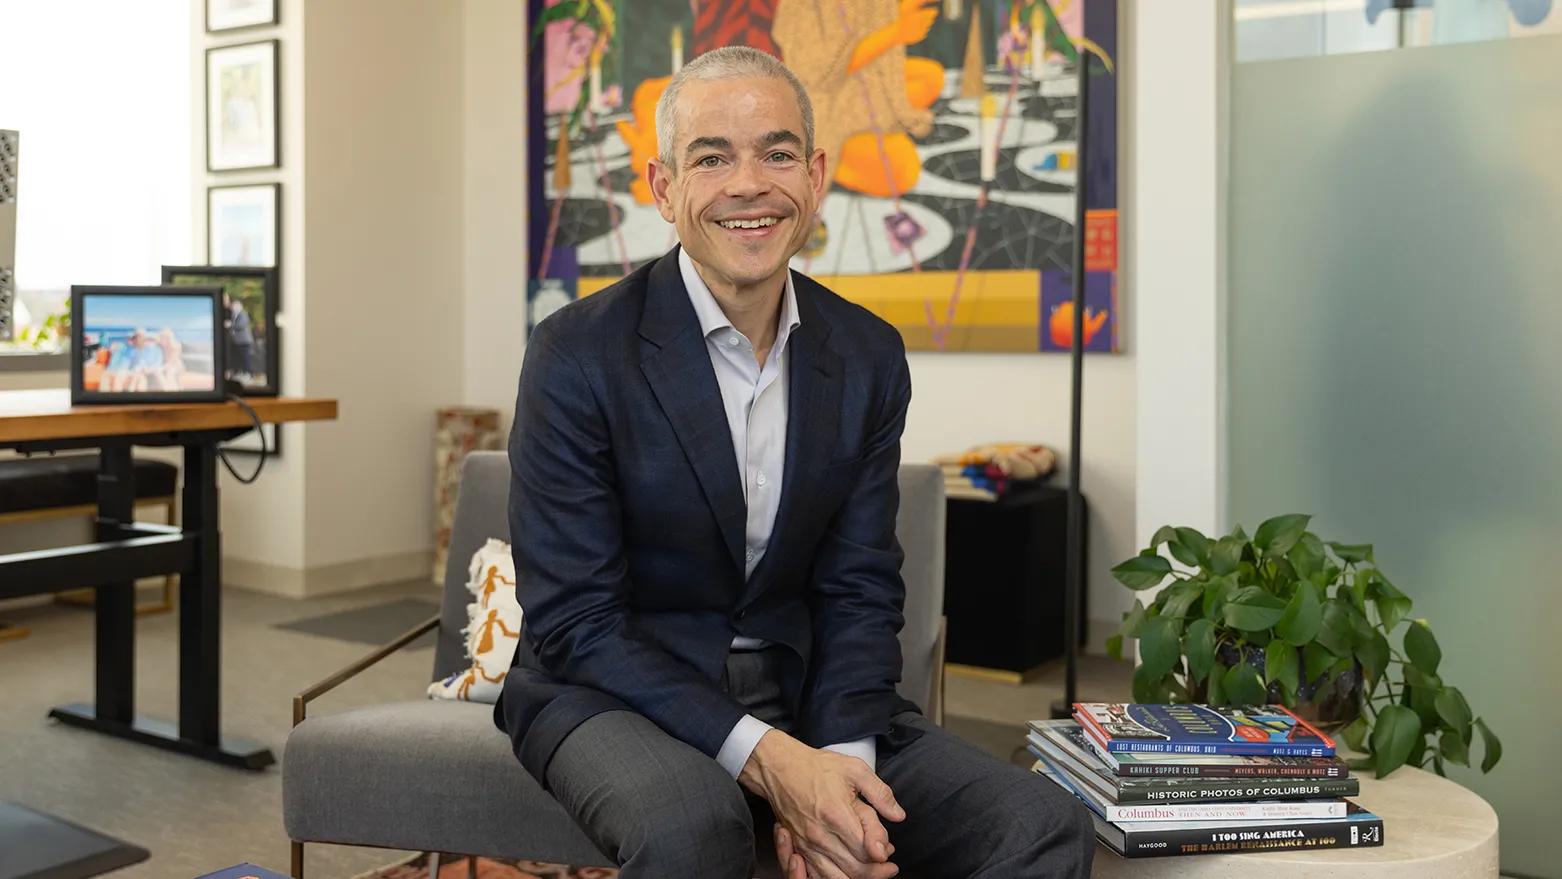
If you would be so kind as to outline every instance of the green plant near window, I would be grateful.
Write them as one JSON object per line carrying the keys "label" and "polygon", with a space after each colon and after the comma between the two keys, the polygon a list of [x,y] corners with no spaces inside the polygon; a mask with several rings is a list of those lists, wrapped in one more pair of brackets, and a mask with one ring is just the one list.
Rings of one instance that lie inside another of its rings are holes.
{"label": "green plant near window", "polygon": [[[1117,580],[1132,590],[1149,590],[1170,580],[1147,607],[1137,598],[1106,648],[1119,659],[1125,639],[1138,639],[1141,663],[1133,677],[1134,701],[1148,703],[1281,704],[1342,734],[1350,748],[1367,756],[1353,759],[1352,769],[1373,769],[1380,778],[1407,763],[1443,773],[1447,762],[1470,766],[1472,737],[1479,732],[1483,751],[1481,770],[1489,773],[1501,757],[1501,742],[1482,719],[1474,715],[1462,692],[1439,678],[1441,648],[1425,620],[1408,617],[1413,603],[1376,567],[1371,546],[1324,542],[1306,529],[1311,517],[1292,513],[1264,521],[1250,539],[1239,525],[1224,537],[1210,538],[1191,528],[1166,526],[1156,532],[1149,547],[1111,570]],[[1389,638],[1402,628],[1401,650]]]}
{"label": "green plant near window", "polygon": [[23,328],[16,338],[18,342],[31,345],[35,349],[41,348],[46,344],[50,344],[57,350],[68,344],[70,332],[71,305],[70,297],[66,297],[61,311],[48,315],[40,326]]}

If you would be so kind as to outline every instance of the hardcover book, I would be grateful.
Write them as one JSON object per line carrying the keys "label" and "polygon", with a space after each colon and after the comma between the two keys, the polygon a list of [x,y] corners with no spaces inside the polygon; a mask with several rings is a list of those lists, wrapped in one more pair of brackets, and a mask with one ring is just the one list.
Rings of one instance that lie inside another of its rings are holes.
{"label": "hardcover book", "polygon": [[1170,753],[1174,754],[1330,757],[1335,755],[1335,742],[1281,706],[1218,706],[1175,704],[1074,703],[1074,715],[1089,736],[1109,752]]}
{"label": "hardcover book", "polygon": [[[1107,819],[1085,798],[1081,798],[1090,806],[1097,837],[1117,854],[1129,858],[1284,850],[1308,850],[1382,846],[1385,838],[1383,822],[1380,817],[1347,800],[1345,817],[1337,818],[1267,821],[1214,821],[1113,822]],[[1067,776],[1055,773],[1043,765],[1035,771],[1078,796]]]}
{"label": "hardcover book", "polygon": [[[1107,761],[1110,752],[1096,752],[1077,722],[1070,720],[1032,721],[1028,742],[1031,748],[1045,758],[1076,776],[1114,803],[1173,803],[1218,802],[1260,798],[1280,800],[1358,796],[1360,789],[1359,779],[1351,777],[1301,777],[1269,774],[1261,770],[1253,774],[1233,776],[1210,775],[1128,776],[1119,774]],[[1160,755],[1168,757],[1205,761],[1223,760],[1265,762],[1320,760],[1339,760],[1335,758],[1200,757],[1192,755]]]}

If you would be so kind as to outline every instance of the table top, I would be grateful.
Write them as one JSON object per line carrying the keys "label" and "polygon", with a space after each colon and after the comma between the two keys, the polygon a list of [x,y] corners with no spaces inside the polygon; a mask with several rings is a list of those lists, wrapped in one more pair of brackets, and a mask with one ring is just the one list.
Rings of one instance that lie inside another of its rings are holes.
{"label": "table top", "polygon": [[[234,402],[218,403],[131,404],[71,406],[69,389],[0,391],[0,443],[156,434],[169,432],[251,427],[253,423],[248,413]],[[263,423],[276,423],[336,419],[337,401],[328,399],[264,398],[244,398]]]}
{"label": "table top", "polygon": [[1440,775],[1404,766],[1385,779],[1377,779],[1369,772],[1360,774],[1361,794],[1351,799],[1383,819],[1385,844],[1381,846],[1309,851],[1284,850],[1224,855],[1196,855],[1124,859],[1098,843],[1091,879],[1251,879],[1256,876],[1272,879],[1344,879],[1351,876],[1379,879],[1498,879],[1498,819],[1493,809],[1478,795]]}

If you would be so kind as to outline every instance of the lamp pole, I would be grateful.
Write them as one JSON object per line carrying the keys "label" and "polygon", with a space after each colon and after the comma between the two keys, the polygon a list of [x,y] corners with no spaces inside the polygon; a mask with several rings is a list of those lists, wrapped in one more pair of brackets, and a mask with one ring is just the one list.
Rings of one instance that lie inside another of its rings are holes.
{"label": "lamp pole", "polygon": [[1076,698],[1077,670],[1080,634],[1078,617],[1083,593],[1083,503],[1080,488],[1081,462],[1081,426],[1085,309],[1087,193],[1087,167],[1086,163],[1089,113],[1089,64],[1087,52],[1081,47],[1077,52],[1078,88],[1076,122],[1076,201],[1072,282],[1071,389],[1071,413],[1067,500],[1067,546],[1064,632],[1066,664],[1064,699],[1051,705],[1053,718],[1069,718]]}

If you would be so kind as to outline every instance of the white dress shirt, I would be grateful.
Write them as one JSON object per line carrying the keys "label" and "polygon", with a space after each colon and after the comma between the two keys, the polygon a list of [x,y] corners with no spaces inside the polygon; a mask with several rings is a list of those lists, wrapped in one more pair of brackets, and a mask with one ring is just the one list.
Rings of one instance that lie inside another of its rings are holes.
{"label": "white dress shirt", "polygon": [[[745,536],[745,578],[752,575],[768,547],[779,507],[785,462],[789,381],[785,366],[786,342],[799,323],[796,296],[790,272],[786,274],[785,288],[775,341],[761,368],[750,340],[734,327],[695,268],[686,251],[680,248],[678,258],[683,280],[700,323],[722,398],[739,470],[747,509]],[[728,735],[716,759],[733,777],[737,777],[761,738],[772,726],[746,714]],[[827,746],[829,750],[860,758],[876,771],[876,743],[870,738]],[[733,649],[753,649],[764,645],[764,641],[738,636],[732,643]]]}

